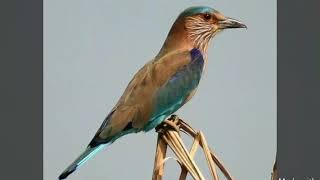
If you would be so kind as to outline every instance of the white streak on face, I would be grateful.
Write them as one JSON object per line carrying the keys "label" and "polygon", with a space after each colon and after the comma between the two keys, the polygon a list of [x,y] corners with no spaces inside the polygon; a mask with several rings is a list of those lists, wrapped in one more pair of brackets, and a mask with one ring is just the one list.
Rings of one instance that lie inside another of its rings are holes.
{"label": "white streak on face", "polygon": [[194,48],[195,48],[199,49],[206,57],[209,42],[216,33],[218,28],[213,24],[209,23],[211,22],[206,21],[202,18],[199,16],[195,16],[197,17],[187,17],[186,20],[186,24],[185,26],[188,32],[188,37],[193,43]]}

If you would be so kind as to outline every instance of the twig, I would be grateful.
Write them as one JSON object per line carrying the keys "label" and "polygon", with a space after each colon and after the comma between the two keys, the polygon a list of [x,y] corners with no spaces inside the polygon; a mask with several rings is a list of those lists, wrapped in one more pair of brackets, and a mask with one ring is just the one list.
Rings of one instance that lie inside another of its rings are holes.
{"label": "twig", "polygon": [[[204,177],[201,172],[193,158],[199,146],[203,149],[210,170],[214,180],[218,180],[217,172],[215,167],[216,165],[228,180],[232,180],[233,179],[230,174],[222,164],[220,160],[216,157],[212,150],[209,148],[204,135],[201,131],[197,132],[189,125],[182,120],[177,117],[178,116],[172,115],[169,119],[165,121],[156,128],[158,135],[156,154],[154,165],[154,169],[152,179],[155,180],[162,180],[164,172],[164,165],[166,154],[167,145],[169,146],[177,157],[179,163],[181,167],[181,171],[180,175],[179,180],[185,180],[189,171],[192,177],[197,180],[204,180]],[[190,136],[194,138],[193,143],[189,152],[186,148],[182,140],[180,135],[180,131],[185,133]]]}
{"label": "twig", "polygon": [[167,145],[161,137],[161,136],[159,133],[158,136],[157,143],[156,154],[154,166],[153,180],[162,180],[162,178],[164,170],[164,165],[161,161],[166,157]]}

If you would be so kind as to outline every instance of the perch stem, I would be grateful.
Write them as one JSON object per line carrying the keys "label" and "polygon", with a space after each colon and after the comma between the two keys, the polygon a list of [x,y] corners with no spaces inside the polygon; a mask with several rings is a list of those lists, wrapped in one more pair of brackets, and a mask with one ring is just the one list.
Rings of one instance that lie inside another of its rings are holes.
{"label": "perch stem", "polygon": [[[162,180],[164,172],[164,166],[167,149],[168,145],[177,157],[179,163],[181,167],[181,172],[178,180],[185,180],[188,173],[196,180],[204,180],[204,177],[201,172],[194,160],[194,156],[199,146],[202,148],[204,153],[211,173],[214,180],[219,180],[215,165],[217,166],[228,180],[233,180],[233,179],[227,169],[223,166],[221,162],[216,156],[213,151],[209,147],[206,140],[204,135],[201,131],[197,132],[189,125],[182,120],[177,117],[179,116],[172,116],[167,120],[165,121],[156,128],[158,135],[156,153],[154,164],[154,169],[152,179],[155,180]],[[194,138],[190,151],[187,150],[182,140],[180,135],[180,131],[185,133],[190,136]]]}

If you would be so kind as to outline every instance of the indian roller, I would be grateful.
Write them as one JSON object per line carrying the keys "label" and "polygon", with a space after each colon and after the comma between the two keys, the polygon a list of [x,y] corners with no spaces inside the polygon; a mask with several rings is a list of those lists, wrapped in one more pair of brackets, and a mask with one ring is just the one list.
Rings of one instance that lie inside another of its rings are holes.
{"label": "indian roller", "polygon": [[201,6],[187,8],[179,15],[173,24],[163,45],[158,54],[152,60],[147,63],[135,74],[117,103],[104,120],[102,124],[89,144],[82,154],[58,177],[63,180],[105,146],[109,145],[122,136],[127,134],[140,132],[142,131],[146,132],[154,128],[162,122],[186,103],[194,96],[207,60],[207,55],[208,45],[210,41],[217,33],[229,28],[247,28],[244,24],[234,19],[225,16],[213,8]]}

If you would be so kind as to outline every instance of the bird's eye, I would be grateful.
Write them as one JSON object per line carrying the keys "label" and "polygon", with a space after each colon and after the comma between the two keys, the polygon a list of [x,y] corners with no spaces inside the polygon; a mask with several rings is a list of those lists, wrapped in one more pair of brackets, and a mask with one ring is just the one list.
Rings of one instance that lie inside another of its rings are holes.
{"label": "bird's eye", "polygon": [[209,20],[211,19],[211,15],[207,13],[208,14],[204,14],[204,19]]}

